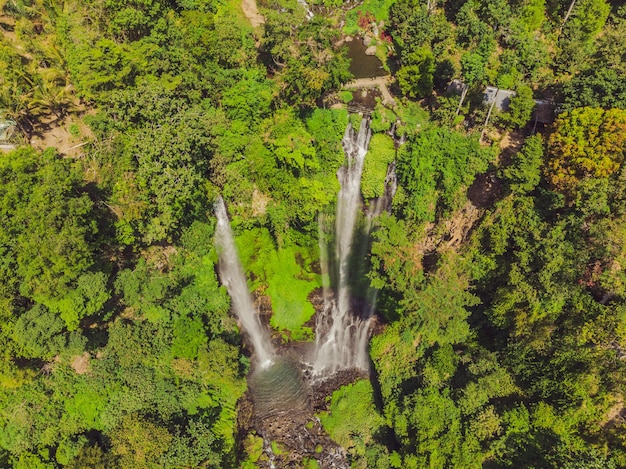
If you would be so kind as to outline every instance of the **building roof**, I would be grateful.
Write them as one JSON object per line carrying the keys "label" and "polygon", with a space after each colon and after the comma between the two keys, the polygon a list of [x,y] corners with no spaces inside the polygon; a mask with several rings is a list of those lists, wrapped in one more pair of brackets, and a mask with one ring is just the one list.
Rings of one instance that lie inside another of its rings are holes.
{"label": "building roof", "polygon": [[511,90],[506,90],[491,86],[487,86],[484,93],[483,101],[486,105],[490,105],[495,102],[495,106],[498,110],[503,111],[507,111],[509,108],[511,98],[517,94]]}
{"label": "building roof", "polygon": [[450,94],[456,94],[460,95],[464,92],[462,91],[468,86],[460,80],[458,79],[453,79],[448,85],[446,89],[446,92]]}

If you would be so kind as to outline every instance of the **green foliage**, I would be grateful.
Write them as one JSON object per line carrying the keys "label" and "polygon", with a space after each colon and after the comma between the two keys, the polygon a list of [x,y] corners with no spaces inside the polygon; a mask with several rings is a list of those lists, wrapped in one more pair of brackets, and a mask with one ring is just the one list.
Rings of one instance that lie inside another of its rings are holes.
{"label": "green foliage", "polygon": [[251,124],[258,124],[265,117],[269,114],[271,103],[272,105],[273,91],[272,82],[263,79],[256,69],[248,73],[250,78],[238,81],[236,84],[225,91],[222,98],[222,104],[226,109],[226,113],[228,117],[234,120],[239,120]]}
{"label": "green foliage", "polygon": [[509,128],[522,128],[528,123],[535,107],[535,103],[533,97],[532,89],[527,86],[519,86],[516,90],[516,95],[511,98],[508,112],[503,114],[501,118]]}
{"label": "green foliage", "polygon": [[342,102],[346,104],[352,101],[353,99],[353,93],[349,91],[345,90],[341,91],[340,90],[339,96]]}
{"label": "green foliage", "polygon": [[[62,159],[53,152],[39,154],[32,149],[24,148],[11,153],[0,159],[0,198],[2,202],[0,213],[4,221],[0,230],[0,242],[3,248],[5,259],[0,274],[13,295],[19,294],[45,304],[54,310],[56,303],[68,294],[79,277],[92,263],[93,236],[98,230],[91,217],[92,203],[88,196],[80,191],[78,174],[69,160]],[[98,305],[96,301],[85,314],[92,314]]]}
{"label": "green foliage", "polygon": [[348,122],[348,113],[343,110],[336,110],[316,109],[306,121],[307,130],[313,136],[316,149],[316,154],[320,161],[320,170],[332,175],[343,162],[344,156],[341,144],[341,140]]}
{"label": "green foliage", "polygon": [[[441,96],[437,98],[437,107],[432,112],[432,116],[433,120],[443,125],[452,127],[456,124],[458,124],[463,121],[464,117],[462,111],[459,107],[460,101],[460,96]],[[459,110],[459,114],[457,114],[457,108]]]}
{"label": "green foliage", "polygon": [[585,67],[570,80],[564,83],[565,102],[563,107],[567,112],[579,107],[602,107],[606,109],[615,108],[626,109],[625,82],[626,60],[621,52],[626,45],[625,39],[626,25],[624,18],[614,17],[608,26],[603,29],[602,34],[597,40],[598,47],[596,53],[591,57],[585,59]]}
{"label": "green foliage", "polygon": [[396,50],[400,55],[403,62],[412,54],[422,48],[431,49],[438,60],[447,55],[454,46],[454,39],[453,32],[450,28],[443,11],[436,9],[427,12],[426,5],[411,1],[404,0],[394,2],[389,11],[389,26]]}
{"label": "green foliage", "polygon": [[237,243],[242,263],[253,275],[255,279],[252,289],[261,289],[270,297],[273,311],[270,323],[273,327],[280,331],[284,330],[289,331],[293,339],[309,339],[311,332],[310,328],[303,326],[313,315],[315,311],[312,305],[308,300],[308,295],[316,288],[321,287],[321,280],[318,275],[311,272],[311,264],[313,260],[310,253],[307,249],[296,246],[290,246],[277,249],[273,246],[273,242],[267,230],[247,231],[237,238]]}
{"label": "green foliage", "polygon": [[545,8],[546,0],[530,0],[522,5],[518,14],[519,19],[528,31],[534,31],[539,30],[546,20],[545,15]]}
{"label": "green foliage", "polygon": [[350,114],[349,117],[349,122],[353,130],[358,133],[361,124],[363,119],[361,118],[363,117],[358,114]]}
{"label": "green foliage", "polygon": [[606,109],[615,108],[626,109],[626,98],[624,76],[619,72],[610,68],[601,67],[588,70],[579,74],[566,84],[565,89],[566,96],[565,107],[568,110],[572,110],[576,107],[580,106],[591,107],[602,107]]}
{"label": "green foliage", "polygon": [[[331,52],[332,44],[339,39],[339,32],[327,19],[319,17],[310,22],[305,22],[303,9],[294,1],[278,1],[275,5],[278,9],[263,9],[265,19],[264,34],[261,46],[264,51],[270,54],[279,71],[278,79],[282,98],[295,106],[312,108],[316,100],[326,92],[337,88],[350,79],[349,62],[343,50],[337,53]],[[290,24],[301,24],[301,28],[290,28]]]}
{"label": "green foliage", "polygon": [[431,52],[427,49],[419,49],[408,56],[403,67],[399,69],[396,75],[400,89],[404,95],[414,98],[418,97],[421,98],[431,94],[433,87],[433,74],[435,70],[434,58]]}
{"label": "green foliage", "polygon": [[412,134],[418,131],[428,123],[429,117],[428,113],[418,104],[411,101],[407,101],[396,107],[394,111],[397,115],[401,123],[396,130],[397,135],[407,135]]}
{"label": "green foliage", "polygon": [[64,327],[63,321],[55,315],[47,310],[44,306],[36,305],[20,316],[16,322],[13,330],[14,338],[19,347],[20,355],[29,358],[37,358],[50,359],[55,355],[60,352],[66,343],[66,338],[63,333]]}
{"label": "green foliage", "polygon": [[397,118],[394,112],[384,107],[381,103],[377,103],[377,105],[374,111],[371,116],[370,127],[373,133],[385,132],[391,129],[392,125],[396,122]]}
{"label": "green foliage", "polygon": [[397,166],[399,181],[407,192],[408,198],[404,209],[408,217],[416,221],[430,221],[458,207],[459,191],[469,186],[475,175],[486,170],[492,155],[489,149],[482,148],[476,139],[467,137],[459,132],[434,127],[426,129],[409,140],[399,153]]}
{"label": "green foliage", "polygon": [[584,62],[586,56],[590,55],[594,50],[594,45],[593,40],[603,27],[606,21],[610,11],[610,5],[604,0],[583,0],[577,2],[567,22],[564,26],[562,36],[559,40],[560,52],[557,63],[562,68],[569,71],[574,71],[578,69],[580,64]]}
{"label": "green foliage", "polygon": [[365,0],[359,7],[348,10],[346,14],[346,21],[342,32],[347,35],[351,35],[358,34],[361,30],[359,18],[367,18],[369,14],[377,21],[387,21],[389,14],[389,8],[394,2],[391,0]]}
{"label": "green foliage", "polygon": [[521,150],[512,157],[511,164],[503,170],[503,175],[507,180],[512,191],[518,193],[523,193],[531,191],[538,185],[541,177],[541,167],[543,159],[543,141],[539,135],[534,135],[526,140]]}
{"label": "green foliage", "polygon": [[396,153],[393,139],[385,134],[375,134],[371,137],[367,158],[365,159],[361,183],[361,188],[362,194],[365,199],[369,199],[382,196],[385,188],[385,178],[387,173],[388,165],[394,161]]}
{"label": "green foliage", "polygon": [[149,124],[132,134],[125,150],[130,158],[137,162],[136,170],[132,175],[138,193],[128,193],[128,184],[122,184],[114,188],[113,200],[119,207],[122,214],[121,221],[128,223],[137,231],[141,232],[146,243],[165,240],[172,237],[181,222],[186,221],[202,202],[206,200],[203,181],[208,173],[208,158],[211,153],[210,146],[211,140],[207,131],[221,119],[218,113],[195,108],[178,114],[163,122]]}
{"label": "green foliage", "polygon": [[173,355],[178,358],[195,359],[198,355],[198,351],[200,347],[205,346],[207,341],[204,328],[200,318],[195,318],[191,319],[185,316],[181,316],[174,324],[172,346],[171,350]]}
{"label": "green foliage", "polygon": [[76,329],[81,319],[98,313],[102,308],[111,295],[107,287],[108,276],[103,272],[86,272],[79,277],[76,281],[76,288],[59,300],[55,302],[49,302],[49,306],[51,310],[59,312],[60,316],[65,322],[67,329],[71,331]]}
{"label": "green foliage", "polygon": [[476,53],[467,53],[462,56],[461,61],[462,74],[464,78],[470,86],[475,85],[479,85],[483,82],[485,77],[484,73],[485,61],[483,57]]}
{"label": "green foliage", "polygon": [[367,467],[390,467],[384,464],[384,460],[389,458],[386,450],[378,440],[379,436],[385,429],[384,420],[375,408],[372,385],[366,380],[359,380],[352,384],[346,385],[333,392],[330,405],[330,412],[320,414],[320,421],[331,438],[345,448],[350,448],[349,453],[354,464],[365,463]]}
{"label": "green foliage", "polygon": [[[341,1],[320,0],[330,13],[308,20],[297,0],[258,3],[266,24],[253,30],[239,3],[184,0],[98,1],[0,1],[0,117],[17,121],[19,142],[47,145],[65,130],[78,139],[74,122],[89,122],[94,134],[80,128],[84,145],[61,156],[24,147],[0,157],[0,467],[238,467],[237,402],[244,392],[249,360],[241,354],[239,333],[214,265],[212,201],[219,191],[227,201],[252,289],[270,298],[274,312],[271,323],[287,339],[309,339],[312,308],[306,297],[321,284],[316,271],[318,215],[329,211],[339,189],[336,173],[344,158],[340,142],[349,121],[358,129],[362,117],[338,110],[316,108],[350,79],[345,51],[338,49]],[[626,445],[620,420],[626,343],[626,171],[623,164],[626,10],[603,0],[577,0],[565,22],[570,2],[487,0],[462,1],[368,0],[345,13],[344,32],[373,34],[399,62],[395,83],[408,97],[420,98],[445,89],[455,76],[471,87],[458,117],[458,98],[425,99],[437,127],[429,127],[430,114],[412,99],[397,100],[393,112],[378,105],[371,115],[372,139],[361,184],[364,197],[380,195],[387,164],[396,157],[388,130],[408,139],[398,155],[399,187],[390,213],[377,220],[369,256],[371,284],[378,289],[380,323],[370,344],[374,382],[361,380],[335,391],[322,421],[356,467],[564,467],[626,467]],[[493,161],[493,152],[470,135],[486,118],[480,104],[484,83],[517,90],[510,112],[499,117],[507,128],[525,127],[532,108],[532,93],[525,83],[565,104],[555,126],[547,128],[545,156],[540,136],[528,137],[519,151],[493,169],[508,190],[496,191],[493,207],[466,205],[465,188]],[[265,463],[260,437],[245,442],[249,458],[242,467]],[[467,135],[444,127],[464,123]],[[318,465],[311,457],[300,465]]]}
{"label": "green foliage", "polygon": [[626,112],[618,109],[606,111],[595,108],[578,108],[568,113],[564,113],[557,119],[555,132],[548,139],[548,153],[549,159],[546,171],[548,181],[558,189],[567,192],[572,192],[581,180],[588,177],[604,178],[609,177],[619,169],[624,159],[624,144],[626,136]]}
{"label": "green foliage", "polygon": [[[313,289],[320,287],[321,283],[317,275],[310,273],[310,260],[302,257],[303,252],[295,248],[286,248],[277,252],[271,256],[265,268],[269,285],[267,292],[272,299],[273,314],[269,324],[279,330],[285,329],[291,331],[293,339],[301,339],[307,337],[310,332],[302,326],[311,318],[315,311],[308,298]],[[299,265],[297,257],[299,257],[304,265]]]}

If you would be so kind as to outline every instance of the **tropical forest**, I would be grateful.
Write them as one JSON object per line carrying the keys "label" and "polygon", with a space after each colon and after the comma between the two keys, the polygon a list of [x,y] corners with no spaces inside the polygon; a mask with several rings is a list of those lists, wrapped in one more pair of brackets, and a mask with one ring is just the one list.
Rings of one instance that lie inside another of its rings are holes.
{"label": "tropical forest", "polygon": [[619,0],[0,0],[0,468],[31,469],[355,468],[396,469],[617,469],[626,467],[626,4]]}

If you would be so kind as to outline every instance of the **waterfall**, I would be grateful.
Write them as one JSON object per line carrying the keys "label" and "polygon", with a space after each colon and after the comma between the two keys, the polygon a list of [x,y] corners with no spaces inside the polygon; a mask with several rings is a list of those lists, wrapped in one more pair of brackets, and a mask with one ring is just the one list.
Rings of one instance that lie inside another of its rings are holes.
{"label": "waterfall", "polygon": [[361,207],[361,195],[360,184],[364,161],[371,134],[367,120],[363,119],[358,134],[348,125],[342,142],[347,163],[339,170],[338,175],[341,187],[337,201],[335,228],[335,260],[337,267],[337,282],[335,299],[326,303],[326,310],[318,317],[316,347],[313,368],[315,373],[353,367],[367,368],[367,352],[366,347],[369,322],[368,313],[363,317],[350,313],[350,271],[349,266],[357,217]]}
{"label": "waterfall", "polygon": [[[374,313],[377,292],[371,289],[361,292],[362,302],[357,309],[354,305],[352,287],[363,275],[364,263],[354,266],[356,259],[365,257],[369,244],[369,235],[374,225],[375,218],[389,208],[396,188],[395,163],[389,165],[385,182],[385,192],[379,199],[372,201],[361,229],[363,236],[359,250],[355,250],[355,233],[359,214],[362,210],[361,189],[361,178],[371,133],[367,119],[363,119],[358,132],[348,125],[342,141],[346,161],[336,174],[341,185],[337,199],[334,231],[334,241],[331,245],[327,240],[326,219],[322,213],[318,219],[319,233],[320,263],[323,282],[324,310],[317,316],[316,329],[316,339],[312,367],[313,375],[321,375],[342,369],[355,368],[367,369],[369,360],[367,350],[371,319]],[[275,356],[268,331],[262,326],[248,290],[246,278],[239,261],[223,199],[219,197],[214,205],[217,219],[216,242],[220,252],[219,272],[222,283],[226,286],[231,297],[234,311],[255,353],[256,361],[264,371],[269,371]],[[334,253],[328,246],[334,246]]]}
{"label": "waterfall", "polygon": [[266,329],[262,327],[258,314],[253,305],[242,266],[239,261],[238,254],[234,242],[225,204],[220,196],[216,201],[214,207],[217,223],[215,240],[220,251],[219,272],[222,283],[227,289],[232,300],[233,309],[241,324],[242,329],[248,337],[256,355],[256,361],[263,369],[271,364],[274,354],[269,334]]}

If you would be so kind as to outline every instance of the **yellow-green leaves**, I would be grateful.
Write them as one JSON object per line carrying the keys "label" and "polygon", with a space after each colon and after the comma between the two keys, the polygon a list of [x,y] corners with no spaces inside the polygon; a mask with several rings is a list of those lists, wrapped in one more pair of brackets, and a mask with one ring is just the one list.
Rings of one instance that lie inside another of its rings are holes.
{"label": "yellow-green leaves", "polygon": [[568,194],[572,194],[581,180],[592,177],[599,178],[608,178],[619,169],[624,160],[626,140],[626,111],[618,109],[605,110],[598,108],[577,108],[560,116],[557,120],[555,126],[555,131],[548,140],[548,160],[546,170],[546,176],[549,182],[557,189]]}

